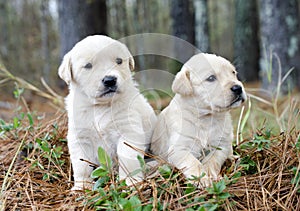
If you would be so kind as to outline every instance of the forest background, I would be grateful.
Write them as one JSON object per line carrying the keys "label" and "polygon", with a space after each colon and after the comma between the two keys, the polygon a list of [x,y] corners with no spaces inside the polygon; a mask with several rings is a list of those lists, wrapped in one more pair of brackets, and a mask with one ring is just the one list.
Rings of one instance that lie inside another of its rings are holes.
{"label": "forest background", "polygon": [[[132,35],[144,33],[157,33],[173,35],[190,43],[195,46],[203,52],[210,52],[224,57],[233,62],[239,72],[239,76],[243,82],[260,81],[263,89],[271,92],[276,87],[279,75],[279,68],[282,72],[282,77],[293,67],[292,71],[282,87],[282,92],[286,94],[296,87],[300,87],[299,13],[299,1],[295,0],[282,1],[278,0],[266,0],[254,1],[232,0],[217,1],[213,0],[162,0],[128,0],[124,1],[112,0],[66,0],[62,1],[50,0],[0,0],[0,62],[9,70],[16,75],[38,85],[42,76],[52,87],[63,87],[63,82],[57,79],[57,69],[64,54],[73,47],[76,42],[88,35],[97,34],[105,34],[115,39],[120,39]],[[158,58],[160,56],[142,55],[136,57],[137,71],[149,68],[162,68],[173,73],[178,71],[179,67],[169,66],[168,58]]]}

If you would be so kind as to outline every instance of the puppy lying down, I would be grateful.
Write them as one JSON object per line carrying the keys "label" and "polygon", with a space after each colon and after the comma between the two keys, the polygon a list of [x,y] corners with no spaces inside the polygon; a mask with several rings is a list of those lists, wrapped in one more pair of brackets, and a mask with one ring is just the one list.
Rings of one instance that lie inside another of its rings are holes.
{"label": "puppy lying down", "polygon": [[151,149],[153,153],[162,157],[179,169],[181,169],[187,178],[200,177],[199,187],[204,187],[211,184],[212,179],[217,179],[222,165],[227,158],[231,158],[233,152],[232,148],[233,130],[230,114],[230,109],[238,107],[246,100],[246,96],[243,85],[237,78],[237,74],[235,68],[230,62],[223,58],[215,55],[202,53],[194,56],[184,64],[181,70],[176,76],[172,85],[172,89],[175,95],[169,106],[165,108],[159,116],[157,124],[152,138]]}
{"label": "puppy lying down", "polygon": [[97,153],[98,147],[102,147],[106,151],[113,161],[118,159],[120,179],[126,179],[127,184],[140,181],[143,176],[141,173],[133,176],[129,174],[140,168],[140,166],[137,156],[143,157],[143,154],[129,147],[126,143],[143,151],[149,148],[150,139],[156,119],[153,109],[139,92],[132,79],[130,71],[134,69],[134,61],[132,56],[125,45],[108,37],[99,35],[90,36],[77,43],[65,56],[58,72],[60,77],[69,85],[69,94],[66,98],[66,108],[68,112],[68,146],[73,169],[75,182],[73,190],[86,188],[90,188],[92,179],[90,177],[92,169],[87,162],[81,161],[81,159],[87,160],[93,163],[98,163]]}

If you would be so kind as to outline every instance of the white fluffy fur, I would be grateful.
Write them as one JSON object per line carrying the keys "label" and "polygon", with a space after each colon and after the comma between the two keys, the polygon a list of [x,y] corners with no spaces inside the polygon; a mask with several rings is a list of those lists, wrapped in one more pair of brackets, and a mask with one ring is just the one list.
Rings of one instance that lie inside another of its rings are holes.
{"label": "white fluffy fur", "polygon": [[[99,146],[105,149],[114,161],[118,159],[120,179],[126,179],[127,184],[139,181],[143,178],[142,172],[129,178],[129,174],[140,168],[137,156],[143,157],[143,154],[136,151],[126,145],[125,142],[143,151],[149,147],[150,139],[156,119],[153,109],[139,92],[132,79],[130,70],[134,69],[134,63],[133,58],[126,46],[117,41],[105,36],[96,35],[90,36],[77,43],[72,50],[65,55],[62,63],[59,69],[59,75],[69,86],[69,94],[66,98],[66,108],[68,112],[68,144],[74,175],[75,184],[73,190],[86,188],[90,188],[92,179],[91,180],[90,175],[93,169],[86,163],[79,159],[84,159],[94,163],[98,163],[97,150]],[[102,83],[102,79],[106,76],[115,76],[117,79],[117,92],[103,95],[105,88]],[[117,57],[123,60],[122,64],[116,64]],[[92,63],[92,68],[86,68],[86,63]]]}
{"label": "white fluffy fur", "polygon": [[[232,156],[233,129],[231,119],[229,112],[230,109],[241,105],[242,101],[246,100],[246,95],[242,83],[237,79],[235,68],[226,59],[210,54],[199,54],[194,56],[183,66],[181,70],[176,76],[173,83],[172,88],[176,94],[168,107],[164,109],[158,118],[158,122],[154,130],[154,133],[152,138],[151,149],[154,154],[162,156],[179,169],[182,169],[184,174],[187,178],[198,177],[205,175],[200,181],[199,186],[201,187],[210,185],[212,179],[217,179],[222,165],[226,159]],[[234,103],[235,97],[230,88],[235,85],[240,85],[243,90],[242,96],[243,100]],[[205,80],[212,75],[216,76],[216,80],[211,82]]]}

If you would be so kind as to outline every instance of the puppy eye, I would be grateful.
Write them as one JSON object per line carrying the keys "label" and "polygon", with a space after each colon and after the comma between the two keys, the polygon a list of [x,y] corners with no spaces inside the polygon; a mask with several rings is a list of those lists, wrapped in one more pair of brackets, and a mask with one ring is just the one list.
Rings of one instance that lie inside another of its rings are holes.
{"label": "puppy eye", "polygon": [[116,63],[119,65],[121,65],[123,61],[121,58],[116,58]]}
{"label": "puppy eye", "polygon": [[206,81],[211,82],[215,81],[216,80],[216,76],[214,75],[209,76],[206,80]]}
{"label": "puppy eye", "polygon": [[91,63],[87,63],[84,67],[84,68],[89,69],[93,68],[92,67],[92,64]]}
{"label": "puppy eye", "polygon": [[232,71],[232,72],[235,76],[237,73],[238,72]]}

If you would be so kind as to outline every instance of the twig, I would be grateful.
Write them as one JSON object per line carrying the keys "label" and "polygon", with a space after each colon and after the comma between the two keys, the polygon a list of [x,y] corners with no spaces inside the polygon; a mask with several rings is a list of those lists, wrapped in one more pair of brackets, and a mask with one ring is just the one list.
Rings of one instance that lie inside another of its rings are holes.
{"label": "twig", "polygon": [[7,188],[6,186],[7,182],[8,179],[14,164],[23,145],[25,141],[26,136],[27,138],[28,131],[27,129],[26,133],[23,138],[14,156],[12,161],[11,162],[6,174],[4,178],[4,179],[1,190],[1,194],[0,199],[2,200],[4,197],[5,192]]}

